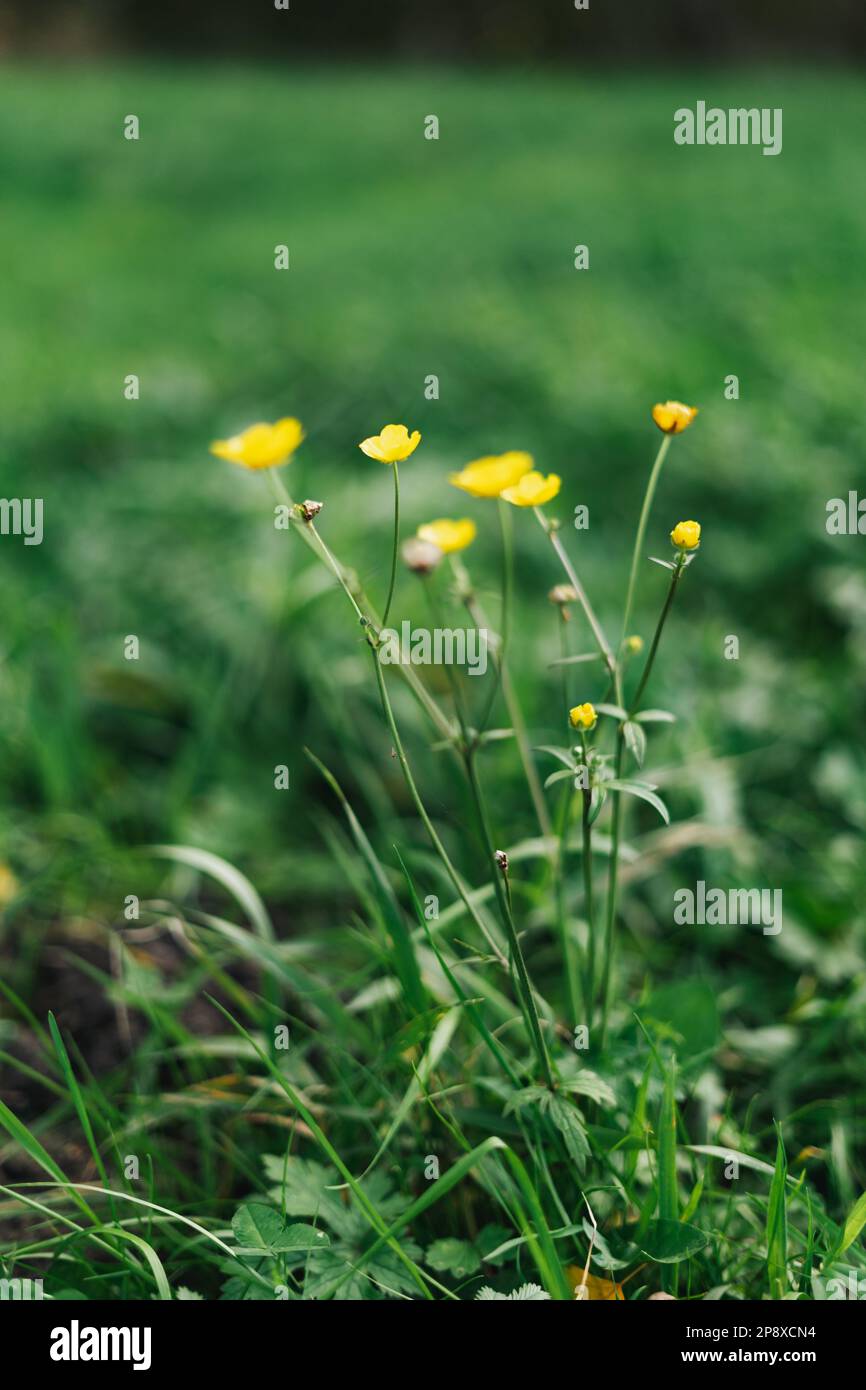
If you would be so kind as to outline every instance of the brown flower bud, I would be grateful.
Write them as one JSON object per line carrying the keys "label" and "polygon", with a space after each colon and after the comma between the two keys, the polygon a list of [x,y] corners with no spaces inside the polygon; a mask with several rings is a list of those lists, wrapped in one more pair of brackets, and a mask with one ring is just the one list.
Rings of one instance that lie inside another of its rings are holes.
{"label": "brown flower bud", "polygon": [[401,548],[401,555],[404,563],[410,571],[422,576],[429,574],[438,566],[443,557],[443,551],[435,545],[416,536],[408,539]]}
{"label": "brown flower bud", "polygon": [[565,584],[557,584],[549,591],[548,598],[551,603],[561,605],[577,602],[578,597],[577,592],[571,585]]}

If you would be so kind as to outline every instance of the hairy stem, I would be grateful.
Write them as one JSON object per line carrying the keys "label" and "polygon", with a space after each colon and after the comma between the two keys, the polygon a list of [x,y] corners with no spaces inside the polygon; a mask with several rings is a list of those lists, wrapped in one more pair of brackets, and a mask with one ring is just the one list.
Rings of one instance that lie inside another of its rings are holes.
{"label": "hairy stem", "polygon": [[[619,852],[622,824],[622,794],[615,793],[613,807],[604,938],[604,958],[601,988],[601,1021],[600,1044],[602,1050],[605,1044],[608,1018],[618,883]],[[644,545],[649,518],[660,473],[670,445],[671,435],[665,435],[659,448],[651,470],[639,518],[633,551],[623,619],[622,642],[626,638],[632,613],[639,565]],[[621,779],[624,758],[625,742],[621,723],[617,735],[614,776]],[[623,698],[621,669],[617,664],[614,680],[617,702],[622,706]]]}
{"label": "hairy stem", "polygon": [[[349,573],[332,553],[313,524],[304,520],[299,514],[281,479],[273,468],[268,471],[272,488],[279,501],[288,508],[296,531],[308,547],[334,574],[361,624],[370,627],[377,634],[383,625],[375,609],[360,586],[350,578]],[[446,718],[412,667],[400,663],[396,668],[442,739],[453,745],[456,729]]]}
{"label": "hairy stem", "polygon": [[[504,656],[501,642],[492,642],[491,647],[494,662],[500,675],[503,696],[514,733],[520,759],[540,830],[545,839],[553,838],[554,830],[543,792],[542,786],[532,754],[522,712]],[[458,593],[475,625],[480,630],[492,631],[482,606],[474,590],[467,570],[455,555],[451,559]]]}
{"label": "hairy stem", "polygon": [[632,611],[638,570],[645,540],[645,536],[653,500],[661,470],[671,441],[671,435],[665,435],[659,449],[650,474],[639,519],[634,546],[624,613],[622,634],[623,640],[628,634],[628,628]]}
{"label": "hairy stem", "polygon": [[686,557],[681,552],[675,564],[665,602],[658,620],[648,656],[638,686],[630,703],[630,715],[637,711],[641,698],[650,676],[663,630],[685,567]]}
{"label": "hairy stem", "polygon": [[[595,975],[595,959],[596,955],[593,886],[592,837],[591,811],[592,807],[592,789],[588,786],[582,789],[582,860],[584,891],[584,908],[587,924],[588,935],[584,981],[584,1001],[587,1026],[591,1024],[594,1005]],[[588,772],[588,754],[584,735],[582,737],[583,766]]]}
{"label": "hairy stem", "polygon": [[419,792],[406,755],[395,719],[377,650],[371,646],[377,682],[383,708],[394,746],[411,798],[431,842],[460,898],[500,965],[507,968],[507,960],[471,900],[427,812]]}
{"label": "hairy stem", "polygon": [[501,914],[509,945],[523,1011],[546,1084],[552,1089],[555,1083],[525,960],[514,921],[507,873],[500,870],[495,859],[495,848],[481,786],[475,764],[475,750],[467,750],[466,760],[467,772],[470,781],[492,871]]}
{"label": "hairy stem", "polygon": [[536,517],[547,536],[575,592],[586,617],[603,660],[612,678],[616,675],[617,665],[613,652],[563,545],[556,526],[549,522],[540,508],[534,508]]}

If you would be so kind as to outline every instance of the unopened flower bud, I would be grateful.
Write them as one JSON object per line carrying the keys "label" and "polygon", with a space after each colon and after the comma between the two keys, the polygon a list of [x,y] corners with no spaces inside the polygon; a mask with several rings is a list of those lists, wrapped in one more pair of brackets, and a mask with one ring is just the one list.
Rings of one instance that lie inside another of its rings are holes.
{"label": "unopened flower bud", "polygon": [[665,403],[653,405],[652,414],[653,421],[661,431],[667,434],[677,434],[688,428],[694,420],[698,412],[697,408],[691,407],[677,401],[669,401]]}
{"label": "unopened flower bud", "polygon": [[569,710],[569,722],[574,729],[587,730],[594,728],[598,716],[594,707],[591,703],[587,702]]}
{"label": "unopened flower bud", "polygon": [[671,533],[671,540],[675,547],[683,551],[690,551],[695,549],[700,545],[701,527],[699,523],[693,520],[687,520],[677,524]]}
{"label": "unopened flower bud", "polygon": [[401,548],[401,555],[404,563],[410,571],[423,576],[429,574],[437,568],[443,557],[443,551],[437,546],[416,536],[408,539]]}

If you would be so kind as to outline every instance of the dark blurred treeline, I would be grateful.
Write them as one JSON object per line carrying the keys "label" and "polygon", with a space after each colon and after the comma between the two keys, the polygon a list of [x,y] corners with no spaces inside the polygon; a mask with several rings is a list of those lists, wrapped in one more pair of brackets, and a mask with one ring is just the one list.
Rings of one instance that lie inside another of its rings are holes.
{"label": "dark blurred treeline", "polygon": [[589,9],[577,10],[574,0],[37,0],[0,0],[0,53],[95,54],[102,52],[175,53],[179,56],[285,56],[446,59],[512,62],[519,60],[665,62],[681,56],[709,62],[803,56],[856,60],[866,56],[866,0],[645,0],[588,0]]}

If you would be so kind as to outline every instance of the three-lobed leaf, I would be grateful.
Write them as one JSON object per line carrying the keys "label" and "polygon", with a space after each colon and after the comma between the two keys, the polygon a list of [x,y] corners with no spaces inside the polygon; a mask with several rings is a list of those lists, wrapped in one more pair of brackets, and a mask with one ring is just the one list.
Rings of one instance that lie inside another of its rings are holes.
{"label": "three-lobed leaf", "polygon": [[272,1254],[307,1251],[326,1248],[330,1242],[327,1233],[313,1226],[305,1224],[287,1224],[276,1209],[263,1203],[251,1202],[239,1207],[232,1218],[232,1229],[238,1245],[243,1249],[264,1251]]}

